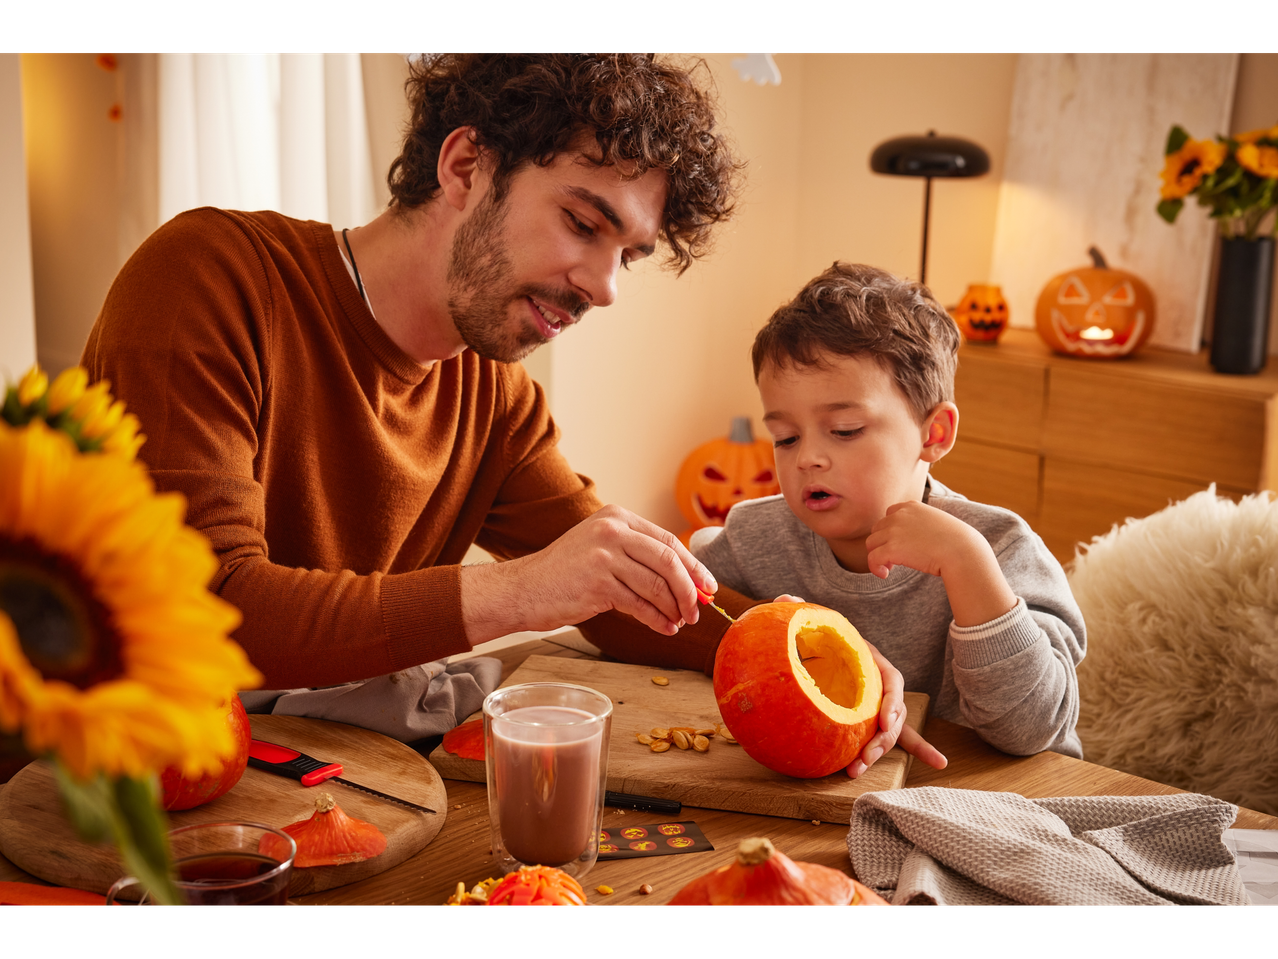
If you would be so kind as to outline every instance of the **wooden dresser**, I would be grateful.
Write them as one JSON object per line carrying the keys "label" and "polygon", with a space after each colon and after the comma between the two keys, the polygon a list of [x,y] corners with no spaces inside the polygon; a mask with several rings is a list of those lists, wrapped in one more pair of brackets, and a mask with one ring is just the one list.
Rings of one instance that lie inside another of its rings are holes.
{"label": "wooden dresser", "polygon": [[1009,329],[997,345],[967,343],[960,351],[955,397],[960,413],[958,441],[953,451],[932,470],[941,481],[971,498],[1012,509],[1028,520],[1062,564],[1073,558],[1076,543],[1089,541],[1130,517],[1146,516],[1215,482],[1219,493],[1236,498],[1278,484],[1278,362],[1273,361],[1257,376],[1227,376],[1212,372],[1205,351],[1195,355],[1149,350],[1119,361],[1083,360],[1052,353],[1032,330]]}

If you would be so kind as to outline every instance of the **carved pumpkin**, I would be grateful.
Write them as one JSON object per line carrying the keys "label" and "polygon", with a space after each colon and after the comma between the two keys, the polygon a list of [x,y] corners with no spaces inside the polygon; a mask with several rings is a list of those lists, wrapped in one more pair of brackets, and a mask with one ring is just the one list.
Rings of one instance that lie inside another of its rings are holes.
{"label": "carved pumpkin", "polygon": [[1035,314],[1037,331],[1050,348],[1058,352],[1078,357],[1110,359],[1129,355],[1141,347],[1153,332],[1155,321],[1155,300],[1149,288],[1140,278],[1126,271],[1109,268],[1099,250],[1092,246],[1089,250],[1094,266],[1072,270],[1054,277],[1044,288],[1038,299]]}
{"label": "carved pumpkin", "polygon": [[965,339],[970,342],[996,342],[1008,325],[1009,309],[1000,287],[996,285],[970,284],[958,305],[948,310],[956,321]]}
{"label": "carved pumpkin", "polygon": [[748,417],[734,417],[728,437],[715,439],[696,448],[683,462],[676,477],[675,494],[680,512],[691,525],[679,537],[686,545],[692,532],[703,527],[723,525],[729,509],[740,501],[779,493],[772,447],[769,440],[755,440]]}
{"label": "carved pumpkin", "polygon": [[867,643],[845,617],[833,610],[815,604],[779,602],[750,607],[727,630],[717,650],[712,682],[720,713],[730,733],[754,760],[774,771],[798,778],[817,778],[848,767],[878,730],[883,687],[881,672]]}

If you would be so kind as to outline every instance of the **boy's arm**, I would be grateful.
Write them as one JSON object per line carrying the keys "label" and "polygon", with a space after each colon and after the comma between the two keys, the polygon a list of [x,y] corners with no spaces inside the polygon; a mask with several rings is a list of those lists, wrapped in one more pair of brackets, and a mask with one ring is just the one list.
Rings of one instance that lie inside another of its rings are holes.
{"label": "boy's arm", "polygon": [[[947,758],[905,723],[904,680],[900,671],[887,660],[873,644],[868,643],[883,678],[883,697],[880,714],[880,730],[865,746],[861,755],[847,767],[848,776],[859,777],[871,765],[896,745],[934,768],[945,768]],[[701,530],[694,534],[691,545],[693,554],[707,566],[721,585],[721,591],[716,596],[716,602],[726,595],[729,602],[740,594],[723,589],[724,584],[749,591],[751,584],[745,572],[752,551],[745,547],[739,556],[733,534],[735,527],[731,513],[726,527]],[[783,593],[770,601],[783,602],[804,602],[799,595]],[[796,581],[781,587],[792,589],[800,587]],[[712,657],[706,669],[707,675],[712,673],[713,661]],[[730,606],[726,606],[732,615],[740,615]]]}
{"label": "boy's arm", "polygon": [[999,543],[999,554],[981,532],[940,509],[919,502],[893,506],[867,539],[871,571],[885,577],[893,564],[905,565],[942,577],[954,616],[950,631],[954,677],[964,721],[993,746],[1011,754],[1026,755],[1046,749],[1082,755],[1074,729],[1079,709],[1075,668],[1084,653],[1084,625],[1060,566],[1034,535],[1015,531]]}

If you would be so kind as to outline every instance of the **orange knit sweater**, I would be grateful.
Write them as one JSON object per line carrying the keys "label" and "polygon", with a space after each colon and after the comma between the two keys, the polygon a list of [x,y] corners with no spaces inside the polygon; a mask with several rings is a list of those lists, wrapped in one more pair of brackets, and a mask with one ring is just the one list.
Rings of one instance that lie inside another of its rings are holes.
{"label": "orange knit sweater", "polygon": [[[188,523],[208,537],[222,564],[210,587],[244,613],[235,637],[265,676],[265,689],[328,685],[387,673],[470,649],[460,617],[460,565],[472,541],[502,559],[539,550],[601,506],[591,481],[573,472],[557,448],[557,433],[541,389],[520,365],[483,360],[470,351],[424,369],[393,343],[366,308],[340,257],[330,226],[276,215],[203,209],[178,215],[140,246],[115,280],[85,347],[83,362],[93,380],[105,378],[140,420],[147,439],[140,453],[158,488],[186,495]],[[623,660],[710,670],[723,622],[715,615],[671,640],[613,612],[581,625],[592,642]]]}

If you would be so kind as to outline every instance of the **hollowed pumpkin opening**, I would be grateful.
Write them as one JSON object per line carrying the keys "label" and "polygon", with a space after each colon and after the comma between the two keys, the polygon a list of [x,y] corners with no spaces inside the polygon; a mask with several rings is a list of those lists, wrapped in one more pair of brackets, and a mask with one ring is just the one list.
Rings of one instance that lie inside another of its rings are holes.
{"label": "hollowed pumpkin opening", "polygon": [[811,682],[810,695],[822,695],[834,705],[850,711],[856,711],[864,698],[866,678],[859,659],[844,638],[829,627],[801,628],[795,638],[795,675],[806,685]]}

